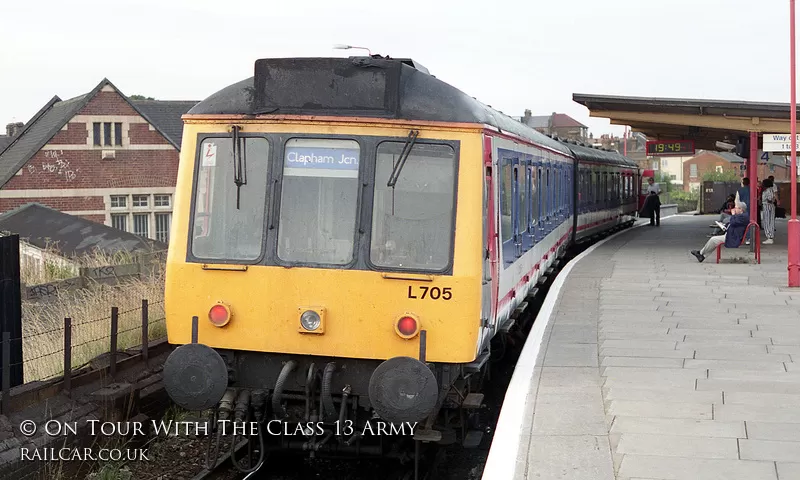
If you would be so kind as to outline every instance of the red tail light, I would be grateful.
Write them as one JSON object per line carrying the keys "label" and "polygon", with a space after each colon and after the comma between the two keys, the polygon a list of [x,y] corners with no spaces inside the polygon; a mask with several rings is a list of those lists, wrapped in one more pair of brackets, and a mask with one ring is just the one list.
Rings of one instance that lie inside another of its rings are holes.
{"label": "red tail light", "polygon": [[230,318],[230,311],[225,305],[221,304],[217,304],[212,306],[208,313],[209,319],[214,326],[220,327],[224,326],[229,322]]}
{"label": "red tail light", "polygon": [[419,328],[419,323],[415,317],[408,315],[404,315],[397,321],[396,326],[396,332],[402,337],[407,338],[411,338],[415,336],[418,332]]}

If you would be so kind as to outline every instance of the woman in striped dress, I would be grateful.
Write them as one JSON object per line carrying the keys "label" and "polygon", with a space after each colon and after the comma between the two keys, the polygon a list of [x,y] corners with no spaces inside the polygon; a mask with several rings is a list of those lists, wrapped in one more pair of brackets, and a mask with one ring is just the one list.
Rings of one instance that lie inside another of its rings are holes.
{"label": "woman in striped dress", "polygon": [[766,239],[763,243],[766,244],[774,244],[775,217],[777,198],[773,182],[769,179],[765,179],[762,184],[762,191],[761,198],[763,206],[762,217],[763,221],[762,221],[765,233]]}

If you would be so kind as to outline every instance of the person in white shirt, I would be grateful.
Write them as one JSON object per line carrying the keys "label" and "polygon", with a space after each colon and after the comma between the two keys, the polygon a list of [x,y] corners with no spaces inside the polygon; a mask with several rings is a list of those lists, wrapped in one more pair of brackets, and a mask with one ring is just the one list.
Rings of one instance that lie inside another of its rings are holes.
{"label": "person in white shirt", "polygon": [[655,183],[654,178],[650,177],[648,180],[648,186],[646,190],[647,196],[640,215],[643,219],[649,217],[651,226],[660,226],[660,200],[659,196],[661,192],[659,185]]}

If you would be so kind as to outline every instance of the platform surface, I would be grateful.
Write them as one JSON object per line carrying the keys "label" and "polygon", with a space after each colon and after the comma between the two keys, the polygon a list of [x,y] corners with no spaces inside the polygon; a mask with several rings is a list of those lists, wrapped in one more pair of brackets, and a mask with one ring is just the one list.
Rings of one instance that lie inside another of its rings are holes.
{"label": "platform surface", "polygon": [[800,289],[787,289],[786,220],[778,220],[776,244],[762,246],[762,265],[729,262],[732,257],[753,257],[746,249],[722,249],[722,263],[716,265],[714,253],[701,264],[689,252],[702,247],[715,217],[681,215],[663,219],[660,227],[640,226],[616,235],[577,261],[564,279],[549,317],[536,322],[546,321],[534,367],[514,375],[524,377],[527,389],[517,394],[525,399],[506,397],[505,404],[525,404],[515,426],[510,413],[502,412],[483,479],[660,480],[800,480]]}

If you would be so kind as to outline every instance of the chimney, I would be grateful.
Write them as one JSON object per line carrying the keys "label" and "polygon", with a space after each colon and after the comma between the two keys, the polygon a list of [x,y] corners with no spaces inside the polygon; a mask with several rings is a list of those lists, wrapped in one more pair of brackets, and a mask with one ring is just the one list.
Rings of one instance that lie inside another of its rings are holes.
{"label": "chimney", "polygon": [[18,122],[12,123],[7,124],[6,129],[7,135],[12,138],[17,136],[22,130],[24,126],[23,122]]}

